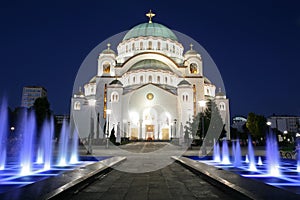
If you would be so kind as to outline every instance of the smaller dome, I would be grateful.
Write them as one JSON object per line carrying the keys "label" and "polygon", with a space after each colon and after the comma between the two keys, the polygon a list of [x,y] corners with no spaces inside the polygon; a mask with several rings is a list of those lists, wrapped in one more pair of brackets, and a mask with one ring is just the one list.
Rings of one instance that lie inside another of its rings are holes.
{"label": "smaller dome", "polygon": [[134,64],[128,71],[141,70],[141,69],[145,70],[149,69],[158,70],[173,71],[169,68],[169,66],[162,62],[157,60],[151,59],[144,59],[146,60],[142,60]]}
{"label": "smaller dome", "polygon": [[191,85],[189,82],[184,79],[185,80],[180,81],[177,86],[190,85]]}
{"label": "smaller dome", "polygon": [[116,79],[114,80],[110,83],[108,84],[111,85],[119,85],[123,86],[124,85],[120,82],[122,81],[120,81]]}
{"label": "smaller dome", "polygon": [[219,92],[217,93],[216,94],[216,98],[221,99],[219,98],[223,99],[227,99],[226,98],[225,92],[224,94],[221,90],[221,88],[219,88]]}
{"label": "smaller dome", "polygon": [[193,49],[193,44],[190,44],[190,50],[189,50],[184,54],[187,55],[196,55],[199,53]]}
{"label": "smaller dome", "polygon": [[117,54],[111,49],[110,48],[111,44],[108,43],[107,45],[107,49],[103,50],[102,53],[103,54]]}

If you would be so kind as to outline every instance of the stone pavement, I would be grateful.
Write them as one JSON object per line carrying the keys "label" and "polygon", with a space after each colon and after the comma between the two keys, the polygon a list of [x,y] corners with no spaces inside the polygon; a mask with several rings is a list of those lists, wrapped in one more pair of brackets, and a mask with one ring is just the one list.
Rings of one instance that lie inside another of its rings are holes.
{"label": "stone pavement", "polygon": [[177,163],[173,163],[165,168],[152,172],[138,174],[122,172],[115,170],[112,171],[104,177],[94,182],[73,196],[68,197],[68,199],[79,200],[91,200],[102,199],[117,200],[121,199],[130,200],[157,200],[161,199],[163,200],[174,199],[178,200],[211,199],[233,199],[233,197],[229,194],[210,184]]}
{"label": "stone pavement", "polygon": [[[161,199],[165,200],[172,199],[184,200],[205,199],[232,199],[232,194],[229,195],[228,192],[215,187],[179,164],[173,162],[168,153],[163,158],[168,157],[167,159],[170,165],[164,165],[156,170],[155,171],[151,170],[141,173],[131,173],[127,170],[120,171],[115,169],[131,168],[138,170],[151,164],[158,165],[157,162],[166,162],[158,157],[154,158],[159,154],[164,154],[164,152],[159,152],[160,149],[168,147],[167,152],[172,152],[172,145],[165,143],[140,142],[123,146],[122,149],[124,149],[131,154],[136,154],[136,156],[127,156],[127,160],[121,163],[120,165],[105,176],[100,178],[75,194],[66,197],[66,199],[82,200],[107,199],[111,200],[115,199],[142,200],[157,200]],[[95,153],[98,155],[105,153],[105,149],[95,149]],[[113,155],[120,152],[110,148],[109,152]],[[149,152],[157,152],[157,154],[149,154]],[[142,156],[146,159],[141,159]],[[142,162],[139,166],[137,165]]]}

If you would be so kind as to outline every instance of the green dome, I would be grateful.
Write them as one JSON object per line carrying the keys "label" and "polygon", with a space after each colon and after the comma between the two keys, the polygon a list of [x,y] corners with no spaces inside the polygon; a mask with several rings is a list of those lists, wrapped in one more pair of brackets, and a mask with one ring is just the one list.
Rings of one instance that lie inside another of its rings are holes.
{"label": "green dome", "polygon": [[140,61],[134,64],[128,71],[132,71],[136,70],[145,69],[143,70],[150,69],[157,69],[169,71],[173,71],[169,68],[169,66],[162,62],[157,60],[151,59],[146,59],[141,61]]}
{"label": "green dome", "polygon": [[147,36],[152,36],[157,37],[168,38],[173,40],[178,41],[177,37],[176,36],[170,29],[163,25],[156,23],[143,23],[134,27],[130,30],[129,30],[125,36],[124,35],[123,41],[126,40],[133,38],[141,37],[142,36],[146,37]]}

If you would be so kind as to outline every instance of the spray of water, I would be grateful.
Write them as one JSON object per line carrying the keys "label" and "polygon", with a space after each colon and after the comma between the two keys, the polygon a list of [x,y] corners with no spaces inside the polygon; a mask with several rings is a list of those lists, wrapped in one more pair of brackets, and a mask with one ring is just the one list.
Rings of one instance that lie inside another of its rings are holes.
{"label": "spray of water", "polygon": [[7,134],[8,130],[7,125],[8,127],[7,114],[7,104],[6,100],[3,100],[1,105],[0,116],[0,120],[1,124],[0,129],[0,170],[6,169],[5,168],[6,158],[6,153],[7,149],[6,145],[7,141]]}

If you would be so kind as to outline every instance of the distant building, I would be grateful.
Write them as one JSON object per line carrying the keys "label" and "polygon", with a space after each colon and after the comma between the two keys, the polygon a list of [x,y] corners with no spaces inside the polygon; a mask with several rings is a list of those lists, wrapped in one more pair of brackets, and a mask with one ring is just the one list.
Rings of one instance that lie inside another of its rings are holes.
{"label": "distant building", "polygon": [[267,120],[268,121],[272,123],[271,126],[271,128],[275,128],[280,131],[282,132],[286,131],[296,133],[300,132],[300,116],[296,116],[280,115],[275,115],[268,117]]}
{"label": "distant building", "polygon": [[247,122],[247,118],[246,118],[242,116],[235,116],[234,118],[233,116],[232,123],[232,128],[238,129],[237,130],[237,131],[241,132],[245,131],[243,129],[243,127],[246,123]]}
{"label": "distant building", "polygon": [[33,106],[36,99],[42,97],[46,97],[47,95],[47,91],[44,87],[38,86],[27,86],[23,87],[22,99],[21,106],[24,107],[29,108]]}

